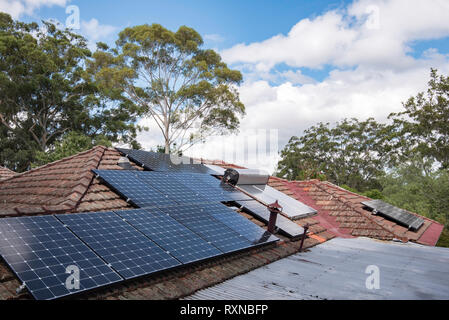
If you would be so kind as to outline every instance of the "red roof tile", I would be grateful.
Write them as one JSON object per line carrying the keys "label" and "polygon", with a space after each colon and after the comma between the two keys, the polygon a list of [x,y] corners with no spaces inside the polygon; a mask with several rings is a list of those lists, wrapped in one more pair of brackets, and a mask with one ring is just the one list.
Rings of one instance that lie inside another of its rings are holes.
{"label": "red roof tile", "polygon": [[15,172],[4,167],[0,166],[0,181],[8,179],[16,175],[16,172]]}

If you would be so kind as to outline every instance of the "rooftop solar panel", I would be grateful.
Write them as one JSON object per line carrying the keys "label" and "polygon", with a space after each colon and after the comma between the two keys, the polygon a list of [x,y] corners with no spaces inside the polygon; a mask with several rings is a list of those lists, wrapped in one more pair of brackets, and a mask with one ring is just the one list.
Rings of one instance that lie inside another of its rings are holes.
{"label": "rooftop solar panel", "polygon": [[248,200],[253,199],[248,196],[240,191],[229,185],[221,183],[219,179],[207,174],[185,173],[172,173],[173,177],[186,186],[190,189],[196,192],[202,194],[206,198],[212,201],[218,202],[223,201],[227,201]]}
{"label": "rooftop solar panel", "polygon": [[252,247],[252,243],[243,236],[234,231],[205,212],[201,210],[201,208],[196,205],[182,205],[178,206],[162,208],[160,209],[197,234],[211,244],[219,249],[224,253],[228,253]]}
{"label": "rooftop solar panel", "polygon": [[222,252],[207,242],[165,213],[155,208],[149,209],[139,209],[128,211],[117,211],[116,213],[141,232],[151,239],[163,249],[168,252],[184,264],[217,256],[222,254]]}
{"label": "rooftop solar panel", "polygon": [[[278,214],[276,222],[276,226],[280,232],[288,237],[293,238],[298,238],[304,234],[304,229],[300,226],[294,222],[283,216]],[[270,217],[270,213],[267,207],[255,200],[249,201],[236,201],[240,205],[250,213],[266,223],[268,223]]]}
{"label": "rooftop solar panel", "polygon": [[161,193],[137,177],[136,175],[139,171],[117,170],[93,170],[93,172],[101,177],[105,182],[108,185],[122,195],[125,199],[129,199],[133,204],[139,207],[150,207],[160,205],[175,205],[176,203],[169,195]]}
{"label": "rooftop solar panel", "polygon": [[238,185],[239,188],[250,194],[259,200],[267,204],[275,203],[276,199],[283,208],[283,213],[292,219],[296,219],[312,215],[316,213],[316,210],[277,190],[267,185]]}
{"label": "rooftop solar panel", "polygon": [[88,213],[80,214],[60,215],[56,216],[84,242],[116,270],[123,278],[128,279],[145,275],[180,265],[180,262],[163,250],[152,241],[134,228],[113,212],[101,212],[97,213]]}
{"label": "rooftop solar panel", "polygon": [[161,153],[138,150],[134,150],[117,148],[118,151],[127,156],[134,162],[135,162],[149,170],[157,171],[180,172],[192,172],[208,174],[215,174],[215,171],[202,164],[196,162],[191,158],[183,156],[182,157]]}
{"label": "rooftop solar panel", "polygon": [[162,194],[169,195],[175,201],[179,204],[187,203],[195,203],[207,202],[211,201],[202,196],[200,192],[196,192],[190,189],[174,178],[172,173],[161,172],[147,171],[141,172],[136,172],[137,177],[155,189],[159,190]]}
{"label": "rooftop solar panel", "polygon": [[391,205],[380,200],[374,200],[370,201],[361,202],[366,206],[377,211],[377,213],[385,216],[397,222],[398,223],[403,225],[412,230],[418,230],[424,223],[423,219],[412,214],[404,210]]}
{"label": "rooftop solar panel", "polygon": [[246,238],[253,244],[265,244],[273,242],[280,240],[267,231],[261,228],[239,214],[235,211],[220,203],[215,203],[213,204],[202,204],[198,205],[201,209],[203,211],[209,214],[230,228]]}
{"label": "rooftop solar panel", "polygon": [[[123,280],[120,276],[53,216],[40,216],[36,217],[10,218],[0,219],[0,254],[19,278],[26,286],[35,299],[44,300],[59,298]],[[79,269],[79,290],[75,286],[67,287],[66,282],[70,274],[65,271],[73,266]]]}

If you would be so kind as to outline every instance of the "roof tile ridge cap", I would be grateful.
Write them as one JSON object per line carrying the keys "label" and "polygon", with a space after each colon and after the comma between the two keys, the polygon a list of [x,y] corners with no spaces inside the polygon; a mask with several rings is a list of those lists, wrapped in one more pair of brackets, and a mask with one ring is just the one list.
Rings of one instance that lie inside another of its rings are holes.
{"label": "roof tile ridge cap", "polygon": [[103,146],[96,146],[90,149],[76,154],[65,158],[61,159],[55,161],[33,169],[20,173],[16,173],[16,175],[5,180],[0,181],[0,185],[1,184],[6,181],[16,178],[21,177],[30,173],[32,173],[39,170],[53,166],[56,164],[68,161],[79,156],[81,156],[100,148],[107,148]]}
{"label": "roof tile ridge cap", "polygon": [[329,187],[343,191],[346,193],[351,194],[364,199],[369,200],[373,200],[368,197],[356,193],[343,188],[328,181],[324,181],[321,183],[323,183],[329,186]]}
{"label": "roof tile ridge cap", "polygon": [[2,170],[7,172],[9,173],[16,174],[18,173],[6,167],[0,165],[0,171],[2,171]]}
{"label": "roof tile ridge cap", "polygon": [[[90,181],[85,188],[84,192],[82,193],[80,197],[71,208],[72,211],[76,211],[82,201],[86,195],[95,178],[95,176],[91,171],[92,169],[88,170],[86,170],[84,174],[80,177],[80,181],[86,179],[84,178],[89,178],[89,174],[90,176],[91,174]],[[102,147],[101,153],[102,154],[98,156],[98,160],[95,166],[93,166],[93,167],[98,169],[104,156],[106,152],[107,148],[102,146],[96,146],[98,147]],[[67,203],[68,202],[73,202],[75,201],[69,199],[61,203],[62,205]],[[85,185],[81,182],[77,184],[72,188],[75,189],[80,185]],[[74,190],[68,196],[69,198],[72,194],[77,193],[81,193],[78,191]],[[89,161],[93,160],[95,159],[89,159],[91,160]]]}
{"label": "roof tile ridge cap", "polygon": [[270,175],[269,178],[270,179],[278,180],[278,181],[286,183],[292,182],[284,178],[274,176]]}
{"label": "roof tile ridge cap", "polygon": [[[321,184],[326,184],[330,186],[336,186],[332,184],[333,183],[325,182],[318,183],[315,185],[323,191],[329,194],[334,198],[342,203],[346,206],[360,214],[364,217],[366,218],[377,225],[384,230],[390,233],[404,242],[408,242],[408,237],[398,234],[392,229],[394,228],[390,228],[380,223],[373,218],[372,215],[359,208],[355,206],[353,202],[349,201],[343,197],[332,193],[327,189],[322,187]],[[346,189],[340,188],[343,190],[347,191]],[[349,194],[350,192],[348,191]]]}

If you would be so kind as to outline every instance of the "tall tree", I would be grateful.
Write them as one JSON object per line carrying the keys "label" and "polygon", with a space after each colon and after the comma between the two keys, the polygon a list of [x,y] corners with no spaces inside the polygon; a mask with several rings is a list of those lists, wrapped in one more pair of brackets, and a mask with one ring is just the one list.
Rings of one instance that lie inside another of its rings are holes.
{"label": "tall tree", "polygon": [[346,185],[357,190],[363,191],[380,187],[378,179],[387,164],[387,160],[390,149],[388,140],[390,136],[389,127],[378,123],[371,118],[365,121],[359,121],[355,119],[345,119],[332,127],[327,123],[321,123],[306,130],[301,137],[293,137],[281,153],[282,160],[278,163],[278,176],[290,179],[306,179],[317,178],[321,176],[339,185]]}
{"label": "tall tree", "polygon": [[165,152],[169,153],[171,148],[175,147],[177,152],[185,150],[197,142],[202,141],[210,134],[224,134],[238,129],[239,123],[238,116],[244,114],[244,106],[240,101],[236,87],[243,78],[239,71],[229,69],[214,50],[202,49],[203,41],[200,35],[192,29],[182,25],[175,33],[157,24],[151,25],[142,25],[124,29],[120,34],[114,49],[110,49],[105,44],[100,44],[90,67],[98,82],[112,90],[118,90],[123,93],[122,97],[140,106],[154,121],[164,137]]}
{"label": "tall tree", "polygon": [[[15,21],[7,14],[0,13],[0,120],[2,144],[6,144],[8,148],[0,151],[0,158],[11,167],[19,171],[26,170],[33,161],[37,151],[44,152],[51,151],[55,143],[70,131],[76,131],[93,137],[97,135],[107,136],[112,141],[124,140],[128,142],[136,135],[136,128],[133,123],[137,114],[130,103],[126,101],[115,102],[112,96],[106,91],[101,91],[85,68],[86,61],[91,55],[84,38],[67,30],[60,30],[54,25],[45,21],[41,27],[35,23],[26,23]],[[12,153],[23,150],[20,157],[7,158]]]}
{"label": "tall tree", "polygon": [[426,93],[422,92],[411,98],[403,104],[405,110],[399,113],[394,113],[389,116],[394,120],[394,125],[398,138],[396,148],[398,152],[403,156],[403,159],[409,158],[418,153],[425,157],[437,162],[445,169],[449,168],[449,76],[439,75],[437,69],[431,69],[430,80],[428,83],[428,89]]}

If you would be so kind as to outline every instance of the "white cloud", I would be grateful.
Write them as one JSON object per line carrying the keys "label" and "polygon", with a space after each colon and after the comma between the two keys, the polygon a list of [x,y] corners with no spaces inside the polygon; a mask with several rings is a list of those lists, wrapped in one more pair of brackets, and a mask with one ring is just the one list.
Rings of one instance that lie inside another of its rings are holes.
{"label": "white cloud", "polygon": [[107,42],[108,37],[114,34],[118,29],[118,27],[107,25],[100,24],[98,20],[94,18],[90,19],[92,20],[86,21],[81,21],[81,30],[79,30],[79,33],[86,37],[88,41],[88,45],[89,49],[93,51],[96,50],[96,43],[99,41]]}
{"label": "white cloud", "polygon": [[67,5],[70,0],[0,0],[0,11],[5,12],[11,15],[14,19],[18,19],[24,14],[28,15],[32,15],[36,10],[43,6],[51,7],[55,5],[63,7]]}
{"label": "white cloud", "polygon": [[343,10],[330,11],[313,19],[303,19],[294,26],[287,35],[277,35],[264,41],[248,44],[240,44],[222,52],[225,61],[229,63],[251,63],[265,69],[272,69],[276,64],[284,63],[292,67],[307,67],[316,68],[326,64],[330,64],[341,67],[354,66],[361,64],[376,66],[389,66],[400,69],[410,67],[414,62],[412,58],[406,55],[410,49],[407,44],[413,40],[431,39],[449,36],[449,5],[447,1],[396,0],[388,1],[360,0]]}
{"label": "white cloud", "polygon": [[205,36],[204,34],[204,39],[207,40],[211,41],[212,42],[223,42],[225,40],[221,35],[217,34],[206,34]]}

